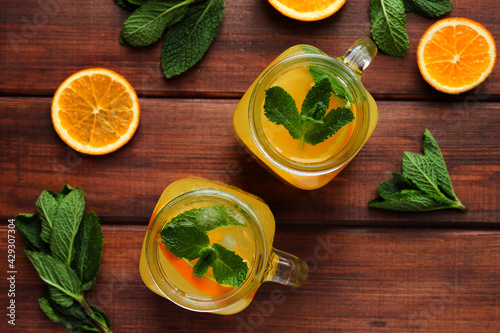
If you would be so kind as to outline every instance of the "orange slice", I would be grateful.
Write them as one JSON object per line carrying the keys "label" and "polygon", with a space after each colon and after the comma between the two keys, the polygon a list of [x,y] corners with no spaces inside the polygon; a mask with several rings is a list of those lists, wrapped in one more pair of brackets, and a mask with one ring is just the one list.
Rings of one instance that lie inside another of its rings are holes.
{"label": "orange slice", "polygon": [[166,258],[182,276],[189,283],[198,290],[208,295],[213,297],[217,297],[226,294],[235,289],[235,287],[221,285],[216,282],[209,279],[205,277],[196,277],[193,273],[193,267],[188,264],[184,259],[176,257],[175,255],[170,252],[162,242],[158,242],[159,246],[163,254]]}
{"label": "orange slice", "polygon": [[291,18],[302,21],[314,21],[326,18],[338,11],[344,4],[347,0],[275,0],[268,0],[271,5],[284,15]]}
{"label": "orange slice", "polygon": [[420,40],[417,50],[417,56],[419,69],[424,79],[437,90],[451,94],[458,94],[473,89],[484,81],[491,73],[496,61],[496,47],[494,39],[488,30],[478,23],[465,18],[448,18],[439,21],[429,27]]}
{"label": "orange slice", "polygon": [[51,112],[54,128],[63,141],[78,152],[94,155],[100,155],[112,152],[126,144],[134,134],[139,124],[140,109],[137,96],[133,88],[126,79],[111,70],[99,68],[93,68],[80,71],[67,78],[58,88],[53,98]]}

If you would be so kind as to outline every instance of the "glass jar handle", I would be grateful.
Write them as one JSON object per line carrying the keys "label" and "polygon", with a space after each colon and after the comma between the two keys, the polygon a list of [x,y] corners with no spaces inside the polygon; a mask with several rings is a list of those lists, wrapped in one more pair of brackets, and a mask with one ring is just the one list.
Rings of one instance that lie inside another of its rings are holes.
{"label": "glass jar handle", "polygon": [[356,41],[343,56],[337,59],[342,62],[352,70],[360,77],[362,73],[368,66],[377,54],[377,47],[374,42],[370,39],[366,37],[362,37]]}
{"label": "glass jar handle", "polygon": [[270,259],[266,276],[263,281],[270,281],[279,283],[284,285],[295,286],[301,286],[307,278],[308,274],[308,266],[303,260],[293,255],[273,248]]}

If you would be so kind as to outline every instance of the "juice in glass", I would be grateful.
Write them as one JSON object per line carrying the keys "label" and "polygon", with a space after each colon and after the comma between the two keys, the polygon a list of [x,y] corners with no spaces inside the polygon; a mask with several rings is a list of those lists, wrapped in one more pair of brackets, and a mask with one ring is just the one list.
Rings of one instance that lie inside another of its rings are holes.
{"label": "juice in glass", "polygon": [[[140,273],[145,285],[154,292],[189,310],[227,315],[237,313],[248,306],[261,283],[268,281],[297,286],[303,283],[307,277],[307,265],[300,259],[287,253],[274,249],[272,245],[275,229],[274,217],[269,208],[260,198],[224,184],[199,178],[185,178],[177,181],[168,186],[160,197],[152,216],[143,245],[140,262]],[[196,218],[199,223],[209,224],[218,219],[218,213],[215,207],[223,207],[230,215],[233,223],[212,229],[207,232],[211,244],[218,244],[239,255],[247,265],[248,269],[243,282],[238,286],[217,283],[212,268],[208,269],[207,273],[201,277],[194,276],[193,267],[197,261],[179,258],[169,251],[162,242],[160,232],[176,217],[183,213],[203,209]]]}
{"label": "juice in glass", "polygon": [[[336,176],[354,157],[365,143],[375,128],[378,117],[378,111],[374,100],[360,82],[361,72],[366,68],[376,54],[376,46],[368,38],[361,38],[350,48],[346,54],[338,59],[331,58],[318,49],[308,45],[297,45],[285,51],[260,75],[243,96],[236,108],[233,120],[236,135],[241,144],[263,165],[279,178],[292,186],[303,189],[315,189],[323,186]],[[326,140],[316,145],[312,145],[293,139],[284,126],[275,124],[266,118],[264,108],[267,90],[278,85],[289,93],[296,102],[299,109],[308,91],[316,83],[313,73],[318,70],[344,91],[347,96],[347,100],[334,95],[330,99],[328,111],[342,106],[350,108],[355,119]]]}

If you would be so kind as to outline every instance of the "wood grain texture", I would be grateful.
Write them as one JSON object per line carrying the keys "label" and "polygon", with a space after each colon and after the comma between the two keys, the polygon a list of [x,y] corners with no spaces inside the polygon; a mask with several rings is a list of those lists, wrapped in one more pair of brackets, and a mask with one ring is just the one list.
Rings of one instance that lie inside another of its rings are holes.
{"label": "wood grain texture", "polygon": [[[59,190],[66,183],[84,188],[88,210],[96,211],[102,221],[105,240],[101,271],[96,286],[87,295],[110,315],[113,332],[287,332],[500,333],[500,121],[500,68],[498,63],[489,79],[473,91],[454,97],[436,91],[420,77],[415,54],[419,38],[435,20],[407,13],[410,48],[405,58],[390,57],[380,52],[363,75],[363,82],[379,105],[379,123],[371,138],[350,165],[328,185],[315,191],[294,190],[269,174],[236,142],[231,118],[239,98],[267,65],[286,48],[301,43],[313,45],[333,56],[341,56],[358,37],[370,35],[369,0],[349,0],[333,17],[317,22],[299,22],[284,17],[264,0],[246,1],[226,0],[226,9],[216,40],[201,62],[179,77],[165,80],[159,63],[161,43],[142,49],[132,49],[118,44],[119,29],[129,13],[111,0],[73,2],[65,0],[3,1],[0,16],[0,208],[1,254],[0,304],[7,305],[7,220],[22,212],[35,212],[34,204],[43,189]],[[194,176],[222,181],[262,197],[269,205],[277,220],[275,247],[306,259],[312,269],[307,283],[296,289],[273,284],[262,284],[251,306],[236,316],[219,316],[186,311],[153,293],[142,283],[138,270],[139,255],[148,220],[163,189],[174,180]],[[137,132],[128,145],[106,156],[84,156],[67,147],[54,132],[50,117],[51,98],[60,83],[75,71],[91,67],[105,67],[116,71],[129,80],[141,97],[141,121]],[[451,210],[415,214],[369,209],[366,203],[376,196],[376,186],[401,168],[402,151],[421,152],[423,129],[429,128],[441,147],[457,195],[470,209],[465,213]],[[0,322],[0,332],[63,332],[65,328],[48,320],[39,308],[36,298],[47,291],[23,252],[24,241],[16,237],[16,327],[8,325],[5,315]],[[443,17],[465,17],[482,23],[500,41],[499,0],[453,0],[454,10]]]}
{"label": "wood grain texture", "polygon": [[[170,80],[164,78],[159,64],[161,42],[143,49],[133,49],[119,45],[118,38],[122,23],[129,14],[112,0],[94,0],[82,2],[71,2],[64,0],[28,0],[21,3],[9,0],[3,4],[0,25],[0,58],[0,93],[12,95],[52,95],[60,83],[73,72],[90,67],[105,67],[116,71],[126,77],[142,96],[240,96],[268,64],[287,48],[297,44],[308,44],[316,46],[334,57],[341,56],[360,36],[370,36],[369,0],[348,0],[341,10],[328,19],[316,22],[301,22],[286,18],[265,1],[247,1],[227,0],[225,13],[216,40],[201,62],[181,76]],[[363,77],[364,85],[377,98],[387,98],[450,99],[449,95],[437,92],[425,82],[419,73],[415,54],[419,39],[427,28],[437,20],[410,13],[407,17],[407,28],[410,39],[410,48],[404,58],[391,57],[380,52]],[[500,22],[498,16],[492,14],[500,12],[500,3],[496,0],[482,0],[478,3],[467,0],[453,0],[454,9],[444,17],[465,17],[482,23],[492,34],[496,41],[500,40]],[[497,100],[500,96],[500,69],[497,65],[488,82],[466,96],[487,95],[490,100]]]}
{"label": "wood grain texture", "polygon": [[[190,312],[180,308],[148,290],[142,282],[138,272],[138,262],[146,227],[104,226],[104,249],[98,281],[87,296],[110,316],[113,332],[159,332],[164,331],[187,332],[206,332],[268,332],[285,330],[289,332],[464,332],[499,332],[498,307],[499,294],[498,273],[500,269],[500,231],[368,229],[335,228],[327,226],[315,227],[278,226],[274,244],[276,248],[295,254],[308,262],[311,272],[305,284],[295,289],[271,283],[262,284],[253,303],[241,313],[231,316],[222,316]],[[45,287],[22,251],[24,243],[17,235],[16,250],[16,308],[19,315],[16,320],[15,332],[63,332],[62,326],[52,323],[39,309],[36,298],[45,291]],[[3,278],[0,283],[2,304],[6,304],[8,284]],[[0,324],[0,330],[8,331],[5,317]],[[0,242],[1,253],[6,253],[6,242]],[[0,229],[2,236],[8,233],[4,224]]]}
{"label": "wood grain texture", "polygon": [[[19,212],[30,212],[39,194],[45,189],[59,190],[66,183],[84,188],[87,204],[105,221],[141,223],[148,220],[157,200],[166,186],[177,179],[193,176],[222,181],[262,197],[270,206],[278,222],[284,224],[300,224],[426,226],[459,224],[463,226],[476,224],[497,225],[500,220],[500,123],[491,120],[497,118],[500,108],[499,103],[482,103],[476,108],[457,113],[449,103],[421,102],[379,102],[380,116],[378,127],[360,153],[342,173],[324,187],[314,191],[297,190],[282,183],[263,168],[238,144],[233,133],[232,116],[238,100],[160,99],[140,99],[142,114],[138,131],[129,143],[115,153],[103,156],[90,156],[79,154],[65,145],[54,131],[50,118],[50,98],[0,98],[2,108],[0,162],[2,191],[0,191],[1,217],[10,218]],[[377,184],[391,177],[391,172],[400,170],[403,151],[421,152],[423,128],[429,128],[441,147],[457,195],[470,209],[467,213],[451,210],[413,214],[383,211],[367,208],[368,201],[376,196]]]}

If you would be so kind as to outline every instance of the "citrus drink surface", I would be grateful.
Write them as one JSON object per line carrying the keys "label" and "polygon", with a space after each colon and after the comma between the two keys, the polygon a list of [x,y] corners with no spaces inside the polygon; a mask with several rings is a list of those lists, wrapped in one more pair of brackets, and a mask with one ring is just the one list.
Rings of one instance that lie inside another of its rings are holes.
{"label": "citrus drink surface", "polygon": [[[284,126],[275,124],[268,120],[264,115],[264,109],[262,109],[262,128],[267,138],[274,149],[286,158],[295,162],[306,163],[320,163],[328,160],[339,153],[347,143],[352,133],[355,126],[355,120],[343,127],[335,134],[326,140],[314,146],[292,138],[288,131]],[[289,71],[277,78],[272,86],[280,86],[292,96],[296,103],[299,111],[308,91],[315,84],[312,76],[308,68],[300,68]],[[346,106],[346,102],[332,94],[327,112],[342,106]],[[352,107],[351,110],[356,108]]]}

